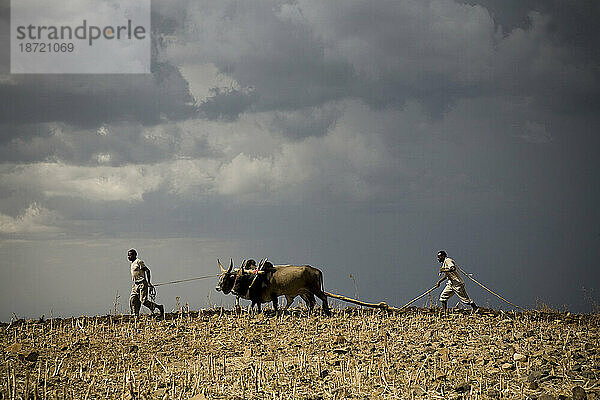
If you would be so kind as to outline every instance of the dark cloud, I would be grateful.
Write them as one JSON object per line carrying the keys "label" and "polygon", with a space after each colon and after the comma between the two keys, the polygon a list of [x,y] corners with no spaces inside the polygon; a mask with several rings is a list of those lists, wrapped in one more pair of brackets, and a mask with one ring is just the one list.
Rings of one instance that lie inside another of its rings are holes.
{"label": "dark cloud", "polygon": [[0,57],[0,76],[3,74],[8,74],[10,70],[10,0],[0,0],[0,53],[3,57]]}
{"label": "dark cloud", "polygon": [[[44,123],[68,124],[79,129],[94,129],[103,124],[127,122],[146,126],[155,125],[166,120],[180,120],[192,117],[197,113],[187,82],[176,67],[167,61],[160,60],[161,38],[166,34],[172,33],[175,25],[173,16],[152,13],[153,43],[151,74],[143,75],[127,75],[39,74],[13,75],[9,74],[9,57],[2,57],[2,64],[0,70],[0,102],[5,105],[0,110],[0,123],[3,127],[0,139],[4,144],[14,138],[25,139],[36,136],[43,137],[49,135]],[[8,1],[2,0],[0,4],[0,51],[5,54],[9,54],[9,24],[10,10]]]}
{"label": "dark cloud", "polygon": [[346,96],[354,76],[351,66],[343,61],[327,60],[324,45],[307,24],[295,23],[280,15],[281,9],[287,5],[269,1],[260,1],[253,4],[237,1],[228,1],[216,5],[212,3],[190,3],[184,26],[178,32],[181,40],[169,49],[169,56],[183,63],[213,63],[222,73],[235,79],[242,88],[252,88],[257,97],[253,107],[255,111],[290,110],[316,105]]}
{"label": "dark cloud", "polygon": [[[535,28],[538,42],[544,45],[530,49],[539,54],[549,51],[554,51],[553,58],[543,59],[539,57],[539,62],[547,63],[547,70],[539,75],[539,71],[531,71],[532,59],[514,60],[512,75],[500,80],[494,90],[498,90],[502,84],[514,86],[513,93],[530,94],[542,106],[559,112],[592,116],[600,106],[600,91],[598,83],[600,79],[600,54],[597,50],[600,28],[597,23],[600,18],[600,3],[592,0],[584,0],[571,2],[531,0],[520,1],[470,0],[464,3],[482,5],[489,10],[496,24],[502,27],[504,35],[510,35],[513,30],[527,31]],[[540,25],[540,17],[547,20]],[[553,55],[546,53],[544,57]]]}
{"label": "dark cloud", "polygon": [[14,127],[9,124],[0,125],[1,130],[10,132],[12,137],[5,138],[4,144],[0,149],[0,157],[4,162],[19,163],[28,163],[49,161],[64,162],[75,165],[100,166],[119,166],[129,164],[143,164],[159,162],[177,157],[208,157],[212,155],[210,145],[202,134],[190,133],[177,123],[165,122],[155,126],[145,126],[139,123],[126,121],[103,124],[93,129],[85,129],[62,123],[43,123],[18,125]]}
{"label": "dark cloud", "polygon": [[592,57],[598,57],[597,52],[591,52],[596,46],[596,40],[600,35],[600,28],[597,23],[600,13],[600,4],[593,0],[582,0],[567,2],[556,0],[461,0],[461,2],[474,5],[478,4],[487,8],[497,24],[502,27],[504,32],[508,33],[515,28],[527,29],[531,27],[530,13],[535,12],[552,16],[552,22],[546,33],[558,42],[567,43],[573,52],[582,56],[588,60]]}
{"label": "dark cloud", "polygon": [[[180,135],[173,130],[152,136],[144,135],[143,128],[187,119],[196,115],[197,111],[187,83],[177,68],[167,61],[160,61],[161,37],[174,32],[176,14],[152,12],[153,42],[152,74],[144,75],[13,75],[9,74],[9,57],[3,57],[0,72],[0,101],[4,106],[0,108],[0,156],[3,161],[23,163],[39,161],[56,160],[77,164],[91,164],[118,165],[129,162],[145,162],[149,159],[157,161],[170,157],[182,147]],[[9,24],[10,10],[8,1],[2,0],[0,4],[0,52],[9,54]],[[98,134],[98,128],[111,128],[110,135]],[[184,154],[196,153],[199,147],[193,146],[196,150],[184,150]]]}
{"label": "dark cloud", "polygon": [[63,122],[82,127],[95,127],[101,124],[116,121],[134,121],[147,125],[157,124],[163,118],[173,120],[188,118],[195,113],[188,85],[176,68],[166,63],[153,64],[153,75],[32,75],[11,75],[11,81],[0,83],[1,102],[10,106],[0,108],[0,122],[14,124],[42,122]]}
{"label": "dark cloud", "polygon": [[212,88],[210,91],[210,97],[203,101],[198,107],[200,116],[209,119],[231,121],[237,119],[241,113],[245,112],[259,98],[253,89],[240,90],[231,88]]}
{"label": "dark cloud", "polygon": [[[287,111],[320,106],[328,102],[348,98],[358,98],[377,109],[404,107],[407,100],[415,99],[423,104],[433,117],[439,118],[460,99],[501,94],[530,97],[542,107],[551,108],[559,112],[593,112],[599,100],[597,61],[594,38],[597,27],[594,23],[598,6],[591,2],[571,3],[513,2],[508,5],[490,1],[462,3],[439,1],[433,9],[424,2],[379,2],[375,4],[353,1],[324,3],[307,0],[293,3],[260,2],[250,5],[236,1],[224,2],[206,12],[206,4],[191,5],[183,27],[178,33],[182,42],[170,49],[170,55],[183,63],[212,62],[224,74],[231,77],[242,87],[253,87],[255,96],[252,107],[254,111]],[[211,115],[235,117],[241,108],[239,94],[234,95],[231,114],[226,112],[227,102],[220,106],[221,98],[209,100]]]}
{"label": "dark cloud", "polygon": [[330,129],[335,126],[337,119],[342,115],[342,111],[336,107],[330,106],[325,106],[321,107],[314,107],[287,112],[276,112],[272,124],[274,129],[281,132],[285,136],[293,140],[296,140],[314,136],[318,137],[326,135]]}

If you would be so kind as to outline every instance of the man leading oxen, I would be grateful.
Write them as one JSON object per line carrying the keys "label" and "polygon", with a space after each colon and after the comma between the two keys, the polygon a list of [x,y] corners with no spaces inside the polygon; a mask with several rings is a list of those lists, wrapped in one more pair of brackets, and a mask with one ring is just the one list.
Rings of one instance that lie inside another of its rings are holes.
{"label": "man leading oxen", "polygon": [[[225,294],[233,292],[236,296],[251,300],[253,305],[257,305],[259,312],[262,303],[272,302],[274,310],[278,310],[278,296],[285,296],[286,302],[284,310],[288,308],[297,296],[302,297],[311,312],[316,303],[315,296],[321,299],[324,313],[329,315],[330,311],[327,300],[327,296],[323,290],[323,281],[322,272],[318,269],[308,265],[278,265],[274,266],[267,264],[267,268],[264,267],[267,261],[261,262],[260,268],[254,271],[249,271],[243,268],[247,263],[243,263],[240,269],[233,271],[233,261],[231,260],[229,269],[225,270],[218,259],[218,264],[222,271],[217,288]],[[264,278],[258,278],[259,274],[263,274]]]}

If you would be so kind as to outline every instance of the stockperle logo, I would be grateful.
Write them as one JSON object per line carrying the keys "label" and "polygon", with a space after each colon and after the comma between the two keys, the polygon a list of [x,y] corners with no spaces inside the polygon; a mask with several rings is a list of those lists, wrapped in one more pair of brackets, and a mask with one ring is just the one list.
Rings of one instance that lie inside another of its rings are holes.
{"label": "stockperle logo", "polygon": [[65,1],[29,0],[11,0],[11,73],[150,73],[150,51],[151,47],[150,28],[150,0],[71,0]]}

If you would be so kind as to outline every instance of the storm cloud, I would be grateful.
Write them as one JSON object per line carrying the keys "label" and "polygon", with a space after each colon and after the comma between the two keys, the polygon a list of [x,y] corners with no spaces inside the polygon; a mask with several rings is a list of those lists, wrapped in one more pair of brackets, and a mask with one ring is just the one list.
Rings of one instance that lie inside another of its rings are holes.
{"label": "storm cloud", "polygon": [[[26,276],[14,262],[41,262],[35,246],[54,255],[49,262],[53,273],[61,274],[61,249],[91,251],[99,257],[93,264],[114,265],[122,249],[96,253],[95,248],[136,246],[161,278],[160,265],[186,252],[186,263],[194,258],[202,271],[213,271],[215,257],[270,257],[276,262],[312,263],[325,269],[326,287],[352,294],[348,273],[357,278],[363,296],[396,304],[415,296],[415,287],[430,287],[436,275],[435,254],[442,247],[461,264],[517,302],[532,307],[539,298],[553,306],[585,311],[590,307],[581,289],[598,278],[589,249],[596,248],[600,241],[597,179],[600,84],[597,25],[600,11],[595,2],[409,0],[405,1],[198,1],[154,2],[152,75],[0,75],[0,217],[0,250],[8,254],[1,265],[3,282]],[[5,320],[12,309],[31,315],[39,311],[33,304],[23,307],[7,296],[0,318]],[[126,287],[127,265],[115,268],[105,284]],[[487,293],[469,285],[475,298],[496,307],[503,306]],[[199,274],[187,264],[175,262],[174,274]],[[193,288],[178,293],[194,304],[201,302]],[[41,301],[52,302],[58,287],[39,294]],[[7,33],[7,5],[1,8],[0,28]],[[80,302],[87,312],[102,312],[99,306]],[[113,299],[99,289],[97,294],[109,307]],[[158,244],[162,239],[180,253],[176,254]],[[77,269],[75,261],[68,261],[70,274]]]}

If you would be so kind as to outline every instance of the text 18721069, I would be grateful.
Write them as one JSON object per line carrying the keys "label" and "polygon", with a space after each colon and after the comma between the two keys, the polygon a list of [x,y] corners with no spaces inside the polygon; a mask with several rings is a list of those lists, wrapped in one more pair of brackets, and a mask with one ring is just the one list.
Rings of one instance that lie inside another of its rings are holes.
{"label": "text 18721069", "polygon": [[53,43],[41,42],[28,42],[24,43],[19,43],[19,48],[20,52],[25,53],[69,53],[73,52],[75,48],[74,44],[70,42],[66,43],[65,42],[61,43],[57,42]]}

